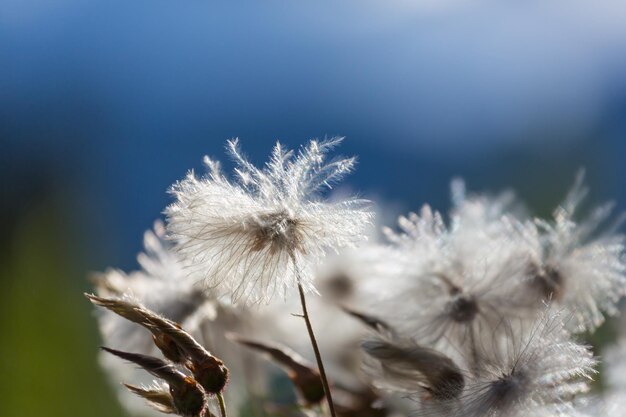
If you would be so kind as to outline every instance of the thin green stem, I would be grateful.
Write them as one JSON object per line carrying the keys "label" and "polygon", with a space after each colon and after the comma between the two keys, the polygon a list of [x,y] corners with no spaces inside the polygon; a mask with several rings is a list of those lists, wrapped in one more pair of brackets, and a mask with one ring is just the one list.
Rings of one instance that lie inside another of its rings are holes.
{"label": "thin green stem", "polygon": [[301,282],[298,268],[294,259],[293,259],[297,277],[299,294],[303,312],[302,317],[304,318],[311,342],[312,347],[315,355],[323,386],[331,417],[336,417],[336,414],[332,397],[329,385],[321,355],[308,313],[305,295]]}
{"label": "thin green stem", "polygon": [[227,417],[225,402],[223,395],[220,391],[219,393],[216,394],[220,410],[221,416],[222,417]]}

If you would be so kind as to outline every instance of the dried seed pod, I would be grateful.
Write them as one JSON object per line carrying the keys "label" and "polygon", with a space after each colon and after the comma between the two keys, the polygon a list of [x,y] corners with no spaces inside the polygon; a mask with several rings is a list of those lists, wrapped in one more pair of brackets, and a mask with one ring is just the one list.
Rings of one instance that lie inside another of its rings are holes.
{"label": "dried seed pod", "polygon": [[[138,365],[154,376],[165,380],[168,384],[174,410],[180,415],[184,417],[192,417],[205,416],[208,408],[208,404],[205,392],[199,384],[192,378],[179,371],[175,366],[160,359],[145,355],[120,351],[104,347],[102,349],[114,355]],[[163,401],[163,396],[153,392],[148,393],[144,391],[142,396],[146,399],[146,395],[151,396],[150,400],[154,403],[153,399],[156,398]],[[134,393],[139,393],[135,390],[131,389]]]}
{"label": "dried seed pod", "polygon": [[164,356],[173,362],[183,364],[192,371],[194,377],[207,393],[214,394],[221,392],[227,383],[229,372],[223,361],[212,355],[178,324],[151,311],[140,304],[124,299],[104,298],[86,294],[87,298],[95,304],[104,307],[129,320],[142,325],[152,332],[155,345],[163,352]]}
{"label": "dried seed pod", "polygon": [[422,389],[435,400],[446,400],[456,398],[461,394],[465,385],[465,378],[459,367],[448,357],[435,350],[421,346],[408,339],[398,339],[391,341],[376,336],[365,341],[362,345],[363,350],[376,361],[377,365],[370,370],[374,380],[384,386],[391,387],[396,390],[410,392]]}
{"label": "dried seed pod", "polygon": [[228,381],[229,375],[229,371],[222,360],[212,355],[191,336],[181,328],[173,325],[168,321],[161,321],[155,320],[151,324],[171,340],[183,353],[188,360],[184,365],[193,373],[194,377],[207,393],[212,394],[216,394],[222,392]]}
{"label": "dried seed pod", "polygon": [[293,383],[302,399],[306,405],[313,405],[321,402],[324,398],[324,391],[320,375],[317,369],[294,351],[287,347],[274,344],[268,344],[241,337],[231,333],[228,337],[243,345],[260,352],[268,356],[275,361],[286,371],[288,376]]}
{"label": "dried seed pod", "polygon": [[376,332],[367,340],[362,345],[363,350],[377,362],[369,362],[368,371],[375,376],[375,380],[379,385],[396,390],[409,392],[421,388],[436,400],[442,400],[459,397],[465,385],[465,379],[460,369],[450,358],[435,350],[421,346],[409,339],[400,337],[394,329],[386,323],[376,317],[344,308],[347,313],[358,319]]}
{"label": "dried seed pod", "polygon": [[152,332],[155,345],[159,348],[165,357],[175,363],[184,363],[186,359],[184,353],[174,341],[157,326],[152,323],[168,323],[168,326],[173,326],[180,329],[180,325],[172,321],[162,317],[129,298],[108,298],[100,297],[90,294],[84,294],[93,304],[106,308],[111,311],[128,320],[139,324],[145,327]]}

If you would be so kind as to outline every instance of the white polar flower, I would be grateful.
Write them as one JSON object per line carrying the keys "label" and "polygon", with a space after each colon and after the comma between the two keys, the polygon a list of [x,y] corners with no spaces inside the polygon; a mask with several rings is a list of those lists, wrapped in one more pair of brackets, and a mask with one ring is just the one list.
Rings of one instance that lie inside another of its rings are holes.
{"label": "white polar flower", "polygon": [[498,353],[491,362],[485,364],[477,371],[467,372],[463,392],[456,398],[443,398],[442,402],[434,398],[426,398],[422,400],[416,416],[476,417],[547,417],[580,415],[573,398],[589,389],[588,383],[596,372],[594,368],[596,363],[589,348],[573,342],[559,315],[545,312],[530,331],[524,332],[518,336],[502,339],[500,344],[493,347]]}
{"label": "white polar flower", "polygon": [[527,281],[536,292],[538,299],[552,299],[559,308],[564,308],[573,316],[571,324],[574,331],[593,330],[604,321],[604,313],[612,315],[617,313],[616,304],[626,292],[626,269],[624,236],[614,232],[620,221],[602,233],[598,233],[599,226],[606,221],[611,213],[612,205],[606,204],[593,210],[590,216],[581,222],[575,222],[574,217],[577,208],[587,193],[587,189],[581,184],[584,176],[580,173],[572,190],[562,204],[555,210],[553,221],[536,220],[518,224],[518,232],[521,237],[520,241],[528,254]]}
{"label": "white polar flower", "polygon": [[236,164],[236,180],[231,181],[221,173],[219,163],[206,157],[205,162],[209,170],[208,176],[197,178],[192,172],[183,180],[174,185],[171,191],[177,200],[166,209],[169,236],[176,242],[176,249],[186,264],[190,276],[223,294],[228,294],[233,302],[269,302],[277,292],[300,284],[305,290],[315,291],[312,281],[312,266],[324,255],[325,251],[353,245],[363,238],[363,232],[371,216],[364,206],[365,201],[353,199],[336,202],[322,201],[318,193],[322,187],[327,187],[351,170],[356,162],[354,158],[325,161],[326,153],[342,141],[341,137],[324,141],[311,141],[297,153],[283,149],[280,143],[276,144],[269,162],[261,169],[254,166],[241,154],[237,140],[228,141],[228,150]]}
{"label": "white polar flower", "polygon": [[511,296],[519,286],[520,279],[515,277],[523,272],[525,258],[519,258],[515,251],[516,243],[500,230],[502,226],[495,220],[475,222],[463,222],[461,217],[456,218],[450,227],[446,226],[440,214],[424,206],[419,215],[414,213],[399,219],[400,233],[387,230],[388,237],[394,247],[381,249],[380,256],[388,266],[387,272],[397,276],[394,282],[394,292],[381,308],[400,330],[409,334],[421,343],[442,348],[449,354],[459,353],[472,356],[475,362],[479,361],[484,345],[491,343],[494,333],[501,332],[509,333],[525,319],[533,319],[534,313],[523,304],[514,302]]}

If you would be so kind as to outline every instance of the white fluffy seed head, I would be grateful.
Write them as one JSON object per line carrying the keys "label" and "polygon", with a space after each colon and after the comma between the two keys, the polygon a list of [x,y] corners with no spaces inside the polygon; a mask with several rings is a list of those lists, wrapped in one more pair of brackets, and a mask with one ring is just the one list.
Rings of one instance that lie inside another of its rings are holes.
{"label": "white fluffy seed head", "polygon": [[573,415],[575,411],[574,397],[589,390],[587,383],[594,374],[595,361],[589,348],[572,341],[559,315],[545,313],[531,330],[517,336],[501,340],[501,344],[494,347],[496,354],[489,363],[485,363],[478,369],[467,372],[465,388],[462,394],[454,400],[438,401],[426,400],[421,402],[417,415],[422,416],[439,415],[451,417],[515,417]]}
{"label": "white fluffy seed head", "polygon": [[528,253],[528,272],[527,281],[536,292],[539,298],[554,300],[558,307],[566,310],[572,317],[570,324],[574,331],[592,331],[603,322],[605,313],[611,315],[617,313],[616,304],[626,293],[626,279],[625,242],[623,235],[615,232],[620,221],[603,231],[599,231],[599,227],[607,221],[611,213],[612,204],[606,204],[593,210],[588,217],[579,222],[575,220],[576,210],[588,192],[584,186],[582,172],[578,177],[574,186],[564,201],[555,211],[551,221],[537,219],[533,222],[519,222],[517,226],[521,248]]}
{"label": "white fluffy seed head", "polygon": [[336,202],[323,201],[318,193],[322,187],[328,187],[353,169],[355,158],[326,160],[326,153],[340,142],[341,137],[325,141],[312,141],[297,153],[286,150],[277,142],[269,162],[261,169],[251,164],[239,150],[237,140],[229,141],[227,148],[236,165],[234,182],[228,179],[220,172],[219,163],[205,158],[209,171],[207,176],[200,178],[191,173],[183,180],[173,186],[171,191],[177,200],[166,209],[169,236],[175,241],[177,250],[186,265],[189,276],[230,297],[233,302],[255,303],[271,301],[275,294],[300,283],[305,290],[314,291],[312,283],[312,265],[323,256],[326,250],[355,245],[361,239],[371,216],[363,200],[352,199]]}
{"label": "white fluffy seed head", "polygon": [[534,318],[534,312],[523,304],[514,302],[511,296],[520,286],[526,258],[516,252],[517,243],[505,232],[505,222],[497,217],[483,214],[500,210],[477,206],[489,204],[487,200],[475,199],[475,215],[459,214],[466,209],[458,206],[453,213],[452,224],[448,227],[439,213],[433,211],[427,206],[423,207],[419,214],[413,213],[399,219],[399,232],[387,230],[387,236],[392,244],[391,248],[382,248],[379,253],[380,261],[390,266],[385,270],[394,272],[395,276],[393,288],[389,297],[392,302],[381,303],[380,310],[402,331],[427,345],[445,349],[451,346],[456,352],[476,356],[481,345],[491,342],[495,332],[510,332],[514,322]]}

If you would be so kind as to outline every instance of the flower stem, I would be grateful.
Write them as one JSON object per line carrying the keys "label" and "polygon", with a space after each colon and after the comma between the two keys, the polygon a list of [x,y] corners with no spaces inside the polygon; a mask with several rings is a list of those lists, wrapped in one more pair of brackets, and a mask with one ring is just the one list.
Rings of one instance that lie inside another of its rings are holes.
{"label": "flower stem", "polygon": [[317,342],[309,317],[306,302],[304,291],[300,281],[299,272],[298,275],[298,287],[303,314],[302,315],[305,321],[311,342],[312,347],[315,355],[323,386],[331,417],[336,417],[333,401],[323,363]]}
{"label": "flower stem", "polygon": [[225,405],[225,401],[222,393],[220,392],[216,394],[220,410],[221,416],[222,417],[227,417],[227,414]]}

